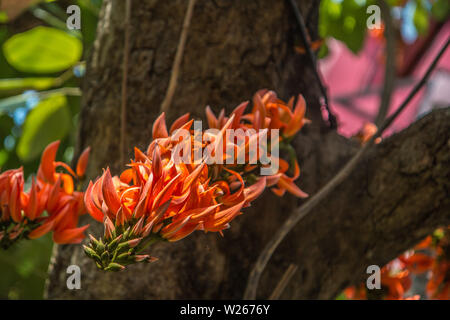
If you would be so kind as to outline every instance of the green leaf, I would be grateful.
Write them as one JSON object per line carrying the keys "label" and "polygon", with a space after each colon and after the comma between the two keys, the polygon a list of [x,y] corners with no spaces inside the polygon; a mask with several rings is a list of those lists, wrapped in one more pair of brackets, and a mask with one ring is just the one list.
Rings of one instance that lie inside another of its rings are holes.
{"label": "green leaf", "polygon": [[95,39],[96,32],[98,19],[99,8],[94,1],[88,0],[78,0],[77,3],[81,10],[81,30],[83,38],[83,43],[85,47],[91,46]]}
{"label": "green leaf", "polygon": [[4,11],[0,11],[0,23],[7,23],[8,21],[8,16],[6,12]]}
{"label": "green leaf", "polygon": [[328,56],[329,52],[329,50],[328,46],[324,43],[320,48],[317,55],[318,57],[318,59],[322,59]]}
{"label": "green leaf", "polygon": [[28,31],[14,35],[5,42],[3,46],[4,55],[8,62],[10,64],[19,71],[35,73],[52,73],[62,71],[74,65],[80,59],[82,52],[82,44],[80,40],[58,29],[41,26],[38,26]]}
{"label": "green leaf", "polygon": [[418,3],[416,9],[414,13],[413,20],[414,25],[416,28],[419,34],[422,35],[426,33],[428,29],[429,22],[428,21],[428,14],[426,10],[423,6]]}
{"label": "green leaf", "polygon": [[71,117],[70,112],[67,107],[67,98],[63,95],[53,95],[39,103],[30,113],[27,117],[23,128],[23,132],[17,147],[17,154],[22,161],[30,161],[39,156],[44,149],[50,142],[63,139],[67,134],[71,126]]}
{"label": "green leaf", "polygon": [[443,21],[449,16],[450,12],[450,4],[448,0],[436,0],[433,4],[431,10],[432,15],[439,21]]}
{"label": "green leaf", "polygon": [[2,147],[3,145],[3,141],[6,136],[10,134],[12,129],[14,125],[14,123],[13,119],[9,116],[5,114],[0,114],[0,139]]}
{"label": "green leaf", "polygon": [[357,53],[363,46],[367,28],[366,23],[367,17],[366,8],[370,1],[367,1],[366,5],[362,5],[356,0],[344,0],[341,2],[336,2],[332,0],[323,0],[320,2],[319,13],[319,33],[322,38],[332,37],[345,43],[348,48],[354,53]]}
{"label": "green leaf", "polygon": [[5,79],[0,79],[0,91],[22,90],[31,89],[40,90],[44,90],[52,87],[55,82],[55,78],[45,77],[40,78],[27,78]]}
{"label": "green leaf", "polygon": [[9,157],[9,152],[4,149],[0,149],[0,170],[7,161]]}

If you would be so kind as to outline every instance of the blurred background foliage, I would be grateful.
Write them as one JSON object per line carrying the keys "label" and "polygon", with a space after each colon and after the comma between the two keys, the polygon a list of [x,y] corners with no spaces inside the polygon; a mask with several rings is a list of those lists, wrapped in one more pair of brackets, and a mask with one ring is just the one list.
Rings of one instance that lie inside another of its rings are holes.
{"label": "blurred background foliage", "polygon": [[[69,163],[73,156],[78,115],[80,110],[80,82],[85,70],[85,61],[94,40],[101,0],[79,0],[72,1],[3,1],[0,13],[0,165],[1,171],[23,166],[26,176],[36,172],[43,149],[54,140],[62,140],[57,158]],[[53,245],[50,234],[37,240],[20,242],[7,251],[0,250],[0,299],[43,299],[45,281]],[[72,4],[78,5],[81,10],[81,30],[67,30],[66,21],[70,14],[66,13],[66,8]]]}
{"label": "blurred background foliage", "polygon": [[[41,153],[47,144],[57,139],[61,140],[58,158],[70,163],[73,156],[81,93],[79,86],[85,71],[85,62],[94,41],[98,16],[102,0],[53,1],[45,0],[2,0],[0,10],[0,166],[2,171],[23,166],[26,176],[36,172]],[[0,299],[38,299],[43,297],[43,290],[52,247],[51,237],[47,236],[37,240],[21,242],[7,251],[0,251]],[[377,3],[373,0],[322,0],[320,5],[319,30],[321,38],[326,39],[331,37],[344,42],[351,51],[357,53],[362,48],[366,34],[367,6]],[[449,16],[449,0],[389,0],[394,18],[400,21],[403,38],[411,42],[421,35],[426,33],[430,19],[443,20]],[[68,16],[65,9],[74,3],[81,8],[81,30],[68,30],[66,23]],[[319,56],[324,57],[328,51],[325,41],[319,50]]]}

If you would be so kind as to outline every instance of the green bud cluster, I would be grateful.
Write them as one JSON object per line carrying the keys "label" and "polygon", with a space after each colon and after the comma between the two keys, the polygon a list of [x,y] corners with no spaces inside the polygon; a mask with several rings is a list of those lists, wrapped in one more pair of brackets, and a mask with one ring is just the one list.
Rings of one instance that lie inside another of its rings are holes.
{"label": "green bud cluster", "polygon": [[120,226],[114,226],[105,224],[105,234],[104,238],[95,239],[92,235],[89,235],[90,241],[88,245],[84,245],[84,250],[87,256],[94,260],[98,268],[105,271],[120,271],[125,269],[125,266],[139,262],[152,262],[158,259],[147,254],[141,254],[139,253],[150,244],[159,240],[164,240],[160,236],[153,234],[146,235],[138,228],[133,227],[139,222],[133,221],[129,221]]}

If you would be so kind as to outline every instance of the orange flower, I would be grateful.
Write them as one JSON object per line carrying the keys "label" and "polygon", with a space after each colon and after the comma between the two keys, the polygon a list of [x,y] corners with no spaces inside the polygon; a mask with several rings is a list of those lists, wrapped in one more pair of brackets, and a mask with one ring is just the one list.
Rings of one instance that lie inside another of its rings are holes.
{"label": "orange flower", "polygon": [[[352,138],[356,140],[362,145],[366,144],[372,137],[377,131],[378,127],[374,124],[367,121],[356,135],[352,136]],[[375,144],[377,144],[381,142],[381,138],[379,136],[376,140],[375,138]]]}
{"label": "orange flower", "polygon": [[[259,136],[263,134],[260,130],[267,129],[267,138],[271,142],[271,129],[280,130],[279,139],[279,145],[280,151],[285,151],[289,154],[291,161],[294,165],[294,176],[291,178],[285,174],[290,168],[286,161],[278,158],[272,159],[279,161],[280,169],[272,175],[267,177],[267,182],[268,186],[278,185],[271,191],[280,196],[284,195],[286,190],[298,197],[307,197],[308,195],[297,187],[294,181],[299,178],[300,171],[298,163],[296,159],[295,150],[289,145],[289,141],[309,120],[305,118],[306,105],[303,97],[299,94],[295,108],[293,108],[294,101],[292,98],[288,104],[278,99],[275,92],[266,90],[260,90],[253,96],[253,108],[251,113],[247,114],[244,113],[248,103],[241,103],[231,114],[233,120],[227,127],[236,131],[241,128],[244,137],[237,137],[245,141],[240,147],[235,145],[235,161],[244,152],[246,161],[255,160],[250,158],[249,151],[249,145],[256,141],[258,147],[257,160],[260,160],[263,153],[259,145]],[[223,130],[229,119],[225,114],[223,109],[217,118],[208,106],[205,113],[210,127]],[[247,165],[243,170],[238,170],[239,173],[249,175],[264,165],[258,165],[250,169]],[[236,142],[230,141],[226,135],[227,142],[223,144],[225,149],[227,144],[233,144]]]}
{"label": "orange flower", "polygon": [[367,290],[364,282],[358,286],[354,286],[346,288],[343,293],[347,299],[357,300],[374,299],[397,300],[416,300],[420,298],[420,296],[404,297],[404,294],[408,291],[411,286],[411,279],[408,270],[404,269],[403,265],[395,264],[394,261],[389,263],[381,269],[381,289],[373,289]]}
{"label": "orange flower", "polygon": [[433,263],[434,259],[428,255],[427,255],[423,253],[416,252],[411,255],[407,256],[403,255],[399,257],[399,260],[403,262],[405,266],[410,272],[418,274],[423,273],[429,270],[431,267]]}
{"label": "orange flower", "polygon": [[[376,295],[385,299],[406,300],[417,300],[421,297],[417,295],[409,297],[404,297],[405,292],[410,288],[411,284],[410,272],[418,274],[427,272],[429,277],[426,289],[428,297],[434,299],[446,300],[450,299],[450,260],[449,256],[450,240],[450,228],[446,229],[438,229],[432,235],[427,237],[413,248],[417,251],[410,250],[382,268],[381,273],[381,278],[382,290],[381,295]],[[365,290],[364,284],[361,284],[360,289],[353,287],[346,288],[343,293],[349,299],[366,299],[366,295],[371,292]],[[420,252],[415,252],[422,249],[427,254]]]}
{"label": "orange flower", "polygon": [[411,279],[407,270],[395,271],[392,270],[391,263],[382,268],[381,273],[381,286],[387,288],[387,291],[385,299],[389,300],[393,300],[402,299],[411,286]]}
{"label": "orange flower", "polygon": [[427,293],[432,299],[445,300],[450,300],[450,264],[449,260],[444,262],[436,262],[432,269],[432,275],[426,287]]}
{"label": "orange flower", "polygon": [[[177,241],[197,230],[220,233],[230,227],[230,222],[242,213],[242,209],[249,206],[264,190],[269,180],[272,185],[277,184],[278,190],[286,190],[298,196],[307,196],[293,182],[299,176],[299,167],[295,161],[294,177],[290,178],[285,173],[290,165],[285,165],[282,170],[271,176],[260,176],[255,170],[265,166],[261,161],[263,153],[259,144],[256,154],[250,154],[248,146],[258,140],[260,134],[267,134],[267,130],[262,133],[256,130],[275,128],[272,117],[279,122],[277,129],[283,129],[285,134],[277,143],[298,131],[305,121],[304,117],[305,105],[301,96],[294,111],[278,99],[272,91],[264,95],[255,95],[253,113],[244,115],[247,103],[240,104],[227,118],[223,110],[217,118],[208,106],[206,112],[209,126],[216,131],[195,132],[192,128],[193,120],[189,120],[189,114],[185,114],[174,122],[168,131],[164,112],[154,122],[152,131],[153,139],[145,152],[135,148],[135,158],[121,174],[113,177],[108,169],[94,182],[90,182],[84,198],[86,208],[93,218],[104,223],[104,238],[98,240],[92,237],[89,245],[84,248],[87,255],[95,260],[98,267],[103,270],[120,271],[131,263],[155,261],[150,255],[141,254],[146,247],[155,241]],[[229,129],[241,129],[236,139],[241,139],[241,143],[231,139]],[[242,155],[244,163],[229,160],[237,160]],[[272,113],[276,108],[282,108],[282,112]],[[250,165],[250,160],[254,160],[256,164]],[[233,155],[228,151],[233,149]],[[184,161],[178,161],[180,156]]]}
{"label": "orange flower", "polygon": [[276,183],[278,188],[272,188],[272,190],[275,194],[279,196],[283,196],[286,190],[298,197],[304,198],[309,196],[299,188],[294,182],[299,177],[300,173],[299,166],[297,160],[294,160],[295,169],[294,170],[294,177],[289,177],[284,173],[288,170],[289,166],[285,160],[279,159],[279,160],[283,165],[281,166],[280,173],[279,177]]}
{"label": "orange flower", "polygon": [[[88,226],[77,228],[78,217],[85,212],[82,192],[74,191],[74,183],[73,178],[78,178],[71,168],[64,163],[54,161],[59,144],[59,140],[51,144],[44,150],[36,179],[32,177],[31,186],[28,192],[24,192],[24,178],[22,168],[5,171],[0,176],[0,201],[1,207],[0,230],[0,243],[2,247],[6,248],[19,239],[24,238],[35,239],[53,230],[53,240],[57,243],[79,243],[84,236],[83,232]],[[83,174],[86,167],[89,150],[86,150],[80,158],[78,173]],[[56,172],[57,167],[64,167],[70,174]]]}
{"label": "orange flower", "polygon": [[[242,183],[236,190],[231,190],[229,182],[222,180],[211,183],[207,166],[203,163],[195,165],[175,164],[171,159],[171,149],[164,149],[157,144],[151,154],[145,154],[136,149],[135,161],[130,164],[131,168],[122,173],[121,177],[112,177],[108,168],[94,183],[90,183],[85,195],[85,201],[88,211],[95,219],[104,223],[105,228],[104,241],[118,245],[108,245],[112,250],[105,255],[105,246],[98,246],[99,241],[92,238],[90,246],[85,248],[86,253],[95,260],[100,268],[106,270],[122,270],[125,265],[136,262],[155,261],[151,256],[139,254],[148,244],[158,240],[177,241],[187,236],[195,230],[212,231],[221,231],[229,227],[229,222],[241,213],[241,209],[252,201],[264,190],[265,179],[260,179],[257,183],[245,188],[241,177],[237,173],[227,170]],[[102,256],[109,256],[109,259],[98,259]]]}
{"label": "orange flower", "polygon": [[358,286],[351,286],[344,289],[343,293],[346,299],[353,300],[364,300],[367,298],[366,295],[366,289],[364,285],[365,284],[362,284]]}
{"label": "orange flower", "polygon": [[[257,92],[253,98],[253,107],[252,112],[248,114],[244,114],[244,110],[248,104],[247,102],[240,104],[231,114],[236,116],[231,128],[236,129],[240,128],[245,129],[280,129],[280,138],[289,138],[296,134],[309,120],[305,118],[306,104],[302,95],[299,95],[295,107],[293,107],[294,101],[292,98],[287,104],[278,98],[275,92],[264,89]],[[224,110],[221,111],[217,119],[214,114],[208,106],[206,112],[208,123],[210,128],[222,128],[228,119],[224,114]]]}

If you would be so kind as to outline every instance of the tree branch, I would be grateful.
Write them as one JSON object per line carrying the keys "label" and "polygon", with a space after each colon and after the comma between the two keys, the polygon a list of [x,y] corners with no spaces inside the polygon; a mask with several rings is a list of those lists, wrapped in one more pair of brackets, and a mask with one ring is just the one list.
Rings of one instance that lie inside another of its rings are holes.
{"label": "tree branch", "polygon": [[175,92],[177,84],[179,72],[183,55],[188,32],[196,0],[189,0],[188,6],[186,12],[180,37],[175,58],[173,64],[170,78],[169,85],[167,89],[166,95],[161,105],[160,112],[167,112],[172,102]]}
{"label": "tree branch", "polygon": [[295,0],[287,0],[294,12],[297,24],[300,30],[300,34],[306,50],[309,59],[313,67],[314,75],[319,86],[322,96],[324,100],[324,105],[326,110],[328,114],[328,121],[331,129],[337,129],[337,120],[334,114],[330,111],[328,96],[327,91],[321,79],[317,65],[316,58],[314,53],[311,48],[310,43],[303,18]]}
{"label": "tree branch", "polygon": [[382,124],[388,113],[390,105],[392,93],[394,89],[395,83],[395,73],[396,69],[395,62],[395,38],[394,27],[390,10],[390,6],[383,0],[379,0],[378,2],[381,8],[382,15],[384,22],[385,26],[384,33],[386,41],[385,54],[386,58],[385,65],[385,73],[384,77],[383,90],[381,96],[380,107],[379,107],[377,116],[374,123],[378,126]]}
{"label": "tree branch", "polygon": [[[291,256],[298,255],[294,261],[299,264],[298,277],[292,280],[295,284],[286,289],[286,294],[308,298],[333,298],[346,286],[354,281],[361,281],[365,275],[365,268],[372,263],[382,266],[418,242],[437,227],[450,224],[450,201],[448,197],[450,168],[450,108],[433,112],[404,131],[385,140],[382,144],[374,146],[363,156],[349,176],[316,207],[315,214],[304,216],[302,223],[295,228],[295,235],[301,235],[303,241],[296,241],[297,248],[293,248],[293,234],[289,240],[279,241],[279,253],[274,253],[273,259],[278,260],[281,255],[291,251]],[[261,274],[261,281],[265,282],[265,288],[273,284],[270,274],[275,268],[274,264],[267,264],[266,277]],[[267,289],[258,293],[258,297],[262,298],[268,294]]]}
{"label": "tree branch", "polygon": [[297,270],[299,266],[292,264],[290,264],[283,275],[276,287],[269,298],[269,300],[278,300],[281,295],[289,282]]}
{"label": "tree branch", "polygon": [[449,45],[450,38],[436,56],[422,79],[412,90],[400,107],[389,118],[385,120],[375,134],[371,138],[331,180],[303,205],[293,212],[278,231],[277,231],[261,253],[253,269],[250,274],[247,286],[244,295],[244,299],[255,299],[258,285],[260,277],[272,255],[286,235],[293,229],[295,225],[307,215],[346,179],[356,167],[365,154],[373,144],[377,137],[381,137],[382,133],[386,130],[405,108],[415,95],[426,82],[437,63]]}

